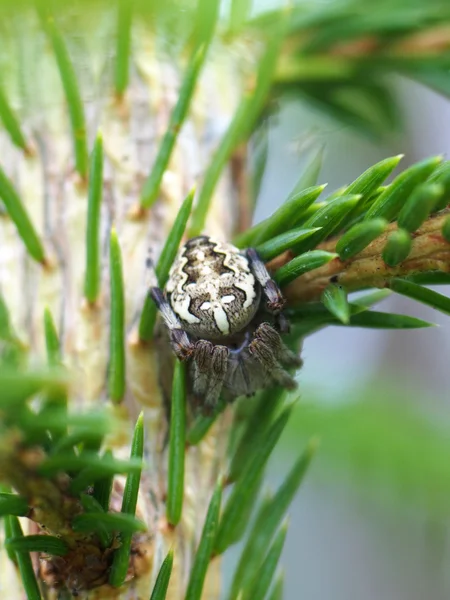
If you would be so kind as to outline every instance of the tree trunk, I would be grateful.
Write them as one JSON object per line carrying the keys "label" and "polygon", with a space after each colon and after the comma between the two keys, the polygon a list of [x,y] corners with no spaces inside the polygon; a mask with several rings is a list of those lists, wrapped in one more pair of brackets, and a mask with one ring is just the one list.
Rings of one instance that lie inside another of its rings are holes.
{"label": "tree trunk", "polygon": [[[201,74],[192,103],[165,173],[158,200],[149,211],[138,206],[143,183],[150,171],[178,94],[185,63],[176,52],[164,52],[162,40],[138,17],[133,23],[129,86],[121,99],[115,94],[113,83],[114,14],[92,12],[99,22],[88,30],[96,36],[84,35],[85,19],[66,10],[59,21],[81,90],[90,150],[97,132],[101,130],[105,154],[101,224],[102,270],[100,299],[94,304],[87,303],[83,293],[86,254],[87,184],[75,171],[71,127],[68,108],[52,46],[33,14],[13,16],[4,82],[5,92],[18,115],[27,139],[26,152],[14,146],[5,130],[0,132],[1,166],[15,186],[45,246],[46,259],[42,264],[29,257],[13,222],[5,215],[0,221],[0,292],[8,303],[15,332],[28,347],[30,364],[45,363],[44,308],[49,308],[58,327],[64,362],[72,372],[71,408],[78,411],[106,405],[123,424],[107,442],[120,456],[128,456],[130,435],[138,414],[143,410],[145,425],[145,465],[137,514],[145,518],[150,536],[143,544],[146,553],[134,579],[118,590],[105,585],[87,594],[85,598],[150,598],[152,583],[169,548],[173,546],[175,558],[168,599],[181,599],[210,497],[224,457],[225,417],[198,446],[187,449],[185,494],[182,523],[172,530],[165,521],[167,422],[158,381],[160,367],[152,344],[141,343],[136,330],[149,283],[146,262],[149,247],[156,259],[188,190],[200,177],[237,104],[241,83],[231,51],[225,51],[215,44]],[[109,350],[110,286],[109,277],[109,237],[112,226],[116,228],[122,252],[126,311],[126,391],[122,404],[110,406],[107,385]],[[229,240],[238,219],[238,188],[228,170],[216,190],[206,228],[209,233]],[[2,551],[0,582],[9,599],[25,597],[12,564]],[[213,562],[204,589],[204,599],[218,598],[220,589],[219,560]]]}

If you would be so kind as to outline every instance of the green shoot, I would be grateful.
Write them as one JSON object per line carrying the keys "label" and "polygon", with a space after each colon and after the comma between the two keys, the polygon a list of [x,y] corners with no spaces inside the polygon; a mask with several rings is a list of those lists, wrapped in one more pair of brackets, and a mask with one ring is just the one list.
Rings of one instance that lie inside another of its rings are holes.
{"label": "green shoot", "polygon": [[185,365],[179,361],[176,361],[175,365],[172,390],[171,412],[170,425],[169,448],[168,480],[166,513],[168,522],[174,526],[178,524],[181,518],[184,493],[185,437],[186,403],[186,386]]}
{"label": "green shoot", "polygon": [[[121,546],[115,551],[109,579],[109,583],[114,587],[118,587],[122,585],[125,580],[128,569],[132,537],[130,533],[124,533],[120,536]],[[136,473],[131,473],[128,475],[124,491],[122,506],[122,513],[134,516],[136,511],[142,466]],[[132,442],[130,455],[132,459],[136,459],[141,462],[143,457],[144,443],[144,437],[143,414],[141,413],[136,424]]]}
{"label": "green shoot", "polygon": [[84,289],[84,294],[87,300],[92,304],[97,300],[100,290],[100,216],[102,196],[103,178],[103,143],[101,135],[99,133],[96,138],[93,151],[90,159],[89,176],[88,205],[88,211],[86,237],[86,255]]}
{"label": "green shoot", "polygon": [[116,50],[115,75],[115,89],[119,97],[123,95],[127,87],[129,79],[129,70],[132,18],[133,0],[118,0],[117,21]]}
{"label": "green shoot", "polygon": [[110,320],[110,357],[108,381],[109,395],[110,399],[116,403],[121,401],[125,393],[125,312],[124,283],[123,279],[121,251],[117,235],[115,229],[112,229],[110,240],[110,273],[111,297]]}
{"label": "green shoot", "polygon": [[87,178],[88,164],[88,153],[85,118],[82,99],[74,67],[71,61],[70,56],[63,37],[56,24],[53,17],[48,17],[44,25],[50,41],[52,45],[66,98],[71,122],[76,169],[82,179]]}
{"label": "green shoot", "polygon": [[174,551],[170,550],[167,555],[162,564],[157,577],[150,599],[151,600],[165,600],[166,598],[168,588],[173,565],[173,552]]}
{"label": "green shoot", "polygon": [[195,556],[193,565],[191,571],[185,598],[185,600],[201,600],[202,592],[207,570],[213,553],[213,549],[219,522],[219,517],[222,494],[222,484],[220,480],[216,486],[209,505],[199,544]]}
{"label": "green shoot", "polygon": [[2,169],[0,167],[0,197],[4,205],[9,216],[16,226],[18,233],[25,245],[30,256],[38,262],[45,263],[45,254],[43,245],[31,221],[26,209],[13,185]]}

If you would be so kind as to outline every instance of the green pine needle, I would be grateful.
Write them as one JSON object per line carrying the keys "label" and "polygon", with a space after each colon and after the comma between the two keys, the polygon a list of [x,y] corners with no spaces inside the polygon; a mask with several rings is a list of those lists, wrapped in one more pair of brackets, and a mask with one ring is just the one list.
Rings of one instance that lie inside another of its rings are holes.
{"label": "green pine needle", "polygon": [[[318,316],[322,317],[326,317],[329,319],[335,319],[324,306],[322,302],[309,302],[299,305],[292,309],[288,309],[287,312],[288,318],[294,322],[298,319],[301,320],[307,320]],[[351,314],[355,314],[364,310],[363,308],[357,307],[355,311],[354,304],[350,304]]]}
{"label": "green pine needle", "polygon": [[263,261],[267,262],[309,237],[321,228],[301,229],[294,229],[281,234],[267,241],[256,247],[256,249],[260,257]]}
{"label": "green pine needle", "polygon": [[182,126],[185,120],[199,76],[201,70],[206,56],[207,47],[203,45],[195,50],[187,66],[187,70],[180,89],[177,102],[171,114],[169,124],[161,143],[151,172],[144,184],[141,197],[141,205],[144,209],[152,206],[159,196],[161,183],[164,174],[167,169],[173,149]]}
{"label": "green pine needle", "polygon": [[346,194],[361,194],[365,199],[375,192],[396,167],[404,155],[400,154],[399,155],[387,158],[370,167],[348,186],[345,191]]}
{"label": "green pine needle", "polygon": [[[30,419],[26,419],[25,412],[23,415],[24,419],[21,422],[21,427],[27,430],[29,437],[33,430],[46,436],[49,432],[51,435],[51,444],[46,447],[47,451],[54,451],[54,446],[58,444],[61,437],[65,436],[67,432],[67,392],[58,389],[54,394],[50,390],[44,400],[39,414],[31,413]],[[50,367],[56,367],[61,365],[61,352],[59,339],[53,319],[49,309],[47,307],[44,311],[44,330],[48,363]]]}
{"label": "green pine needle", "polygon": [[86,256],[84,290],[84,294],[89,303],[93,303],[97,300],[100,290],[100,285],[101,279],[100,272],[101,268],[100,263],[100,215],[102,198],[103,178],[103,142],[100,132],[96,138],[90,159],[89,174],[88,207],[86,238]]}
{"label": "green pine needle", "polygon": [[338,241],[336,245],[336,251],[339,255],[340,259],[344,261],[351,258],[360,252],[385,231],[388,223],[385,219],[378,218],[373,219],[356,224],[343,234]]}
{"label": "green pine needle", "polygon": [[[427,322],[410,316],[391,313],[387,313],[372,311],[366,311],[352,316],[348,325],[349,326],[354,327],[390,329],[411,329],[429,327],[433,326],[433,324]],[[336,325],[341,324],[337,320]]]}
{"label": "green pine needle", "polygon": [[116,92],[119,96],[123,95],[128,85],[129,77],[130,48],[131,42],[132,11],[133,7],[133,0],[118,0],[117,17],[116,51],[115,74],[115,88]]}
{"label": "green pine needle", "polygon": [[[25,549],[21,549],[14,552],[22,584],[28,600],[42,600],[38,584],[29,552]],[[21,525],[17,517],[13,516],[5,517],[9,521],[8,526],[8,531],[11,535],[6,538],[5,545],[8,554],[13,553],[12,547],[7,543],[12,540],[24,539]]]}
{"label": "green pine needle", "polygon": [[45,29],[53,48],[67,103],[71,122],[76,170],[83,179],[86,179],[88,168],[88,152],[85,119],[83,105],[75,71],[65,42],[61,33],[57,27],[53,17],[47,17],[44,24]]}
{"label": "green pine needle", "polygon": [[219,15],[221,0],[197,0],[196,13],[193,18],[194,22],[194,29],[192,35],[192,41],[194,46],[199,47],[202,45],[209,46],[214,34]]}
{"label": "green pine needle", "polygon": [[259,448],[265,438],[272,423],[276,413],[284,399],[284,391],[277,388],[275,389],[269,389],[263,392],[258,400],[256,407],[251,416],[248,416],[244,425],[244,430],[231,459],[227,479],[227,483],[231,483],[236,481],[241,478],[242,474],[248,466],[249,462],[254,458],[255,448]]}
{"label": "green pine needle", "polygon": [[301,275],[307,272],[320,267],[326,264],[337,257],[337,254],[328,252],[321,250],[312,250],[296,257],[277,270],[274,275],[274,280],[282,287],[286,285]]}
{"label": "green pine needle", "polygon": [[131,535],[137,532],[143,532],[147,530],[146,524],[136,518],[134,515],[122,513],[86,512],[75,517],[72,521],[72,525],[75,531],[84,532],[90,532],[97,531],[100,526],[109,532],[119,532],[126,535]]}
{"label": "green pine needle", "polygon": [[[122,513],[134,516],[136,511],[137,502],[140,482],[144,444],[144,433],[143,414],[141,413],[137,421],[135,428],[132,442],[130,456],[132,460],[139,460],[141,464],[141,468],[136,472],[128,475],[124,491],[122,506]],[[112,586],[117,587],[121,586],[125,580],[129,564],[130,552],[132,538],[131,534],[123,534],[120,536],[121,546],[115,551],[109,579],[109,582]]]}
{"label": "green pine needle", "polygon": [[425,271],[421,273],[413,273],[404,278],[410,281],[414,281],[414,283],[419,283],[422,285],[448,285],[450,282],[450,273],[443,273],[440,271]]}
{"label": "green pine needle", "polygon": [[173,552],[174,551],[170,550],[167,555],[162,564],[160,569],[151,595],[150,600],[165,600],[167,593],[173,565]]}
{"label": "green pine needle", "polygon": [[0,339],[6,340],[13,337],[13,333],[12,329],[9,309],[2,295],[0,293]]}
{"label": "green pine needle", "polygon": [[125,299],[121,251],[116,231],[112,228],[110,240],[110,275],[111,297],[110,320],[110,352],[108,378],[108,384],[109,396],[112,401],[116,403],[120,402],[123,398],[125,393],[126,379],[125,336]]}
{"label": "green pine needle", "polygon": [[375,200],[370,206],[367,211],[364,218],[366,220],[377,217],[381,217],[391,221],[396,217],[410,194],[414,191],[417,186],[428,178],[439,165],[442,161],[442,157],[432,157],[419,162],[413,165],[398,175],[390,185]]}
{"label": "green pine needle", "polygon": [[445,239],[449,242],[450,242],[450,216],[445,219],[442,229],[442,234]]}
{"label": "green pine needle", "polygon": [[228,600],[235,600],[239,595],[239,591],[248,588],[256,576],[261,573],[260,569],[265,553],[287,510],[301,485],[317,446],[317,442],[312,440],[296,462],[275,495],[266,499],[262,504],[257,514],[239,561],[233,580]]}
{"label": "green pine needle", "polygon": [[[12,532],[11,521],[15,516],[8,516],[7,514],[3,520],[4,528],[4,540],[14,537]],[[8,557],[14,564],[17,568],[17,560],[15,552],[6,548],[5,549]],[[19,533],[14,534],[19,536]]]}
{"label": "green pine needle", "polygon": [[218,529],[222,494],[222,483],[220,480],[216,486],[211,499],[197,550],[195,556],[188,583],[185,600],[200,600],[202,596],[202,592],[205,578],[210,561],[213,554],[214,543]]}
{"label": "green pine needle", "polygon": [[248,590],[244,590],[242,597],[243,600],[264,600],[271,586],[284,545],[285,539],[287,532],[287,520],[282,526],[269,549],[266,557],[258,569],[258,573],[254,580],[253,585],[249,586]]}
{"label": "green pine needle", "polygon": [[25,245],[30,256],[38,262],[45,263],[45,254],[43,245],[34,227],[26,209],[12,183],[0,167],[0,197],[9,216],[16,226],[18,233]]}
{"label": "green pine needle", "polygon": [[57,455],[46,458],[39,466],[37,470],[42,475],[52,476],[60,472],[78,472],[88,468],[92,470],[94,480],[106,477],[107,475],[124,474],[128,473],[139,476],[142,466],[142,462],[140,458],[131,458],[127,460],[123,460],[112,457],[106,455],[102,457],[93,452],[84,452],[78,455],[71,453],[61,453]]}
{"label": "green pine needle", "polygon": [[192,445],[197,445],[205,436],[219,415],[225,410],[227,403],[221,399],[215,409],[214,413],[210,415],[199,414],[195,419],[193,424],[187,432],[186,439],[187,444]]}
{"label": "green pine needle", "polygon": [[227,600],[237,600],[241,598],[243,593],[241,590],[251,584],[255,577],[269,545],[272,540],[274,531],[264,546],[258,546],[256,554],[249,554],[248,550],[252,547],[255,536],[255,525],[261,521],[261,515],[265,514],[273,499],[272,492],[269,490],[262,495],[257,508],[255,517],[252,521],[251,528],[244,547],[239,557],[227,598]]}
{"label": "green pine needle", "polygon": [[98,427],[94,431],[90,428],[79,428],[66,435],[63,435],[56,443],[52,444],[51,452],[52,456],[70,448],[76,449],[75,448],[80,445],[92,447],[100,445],[106,433],[110,430],[105,428],[101,422]]}
{"label": "green pine needle", "polygon": [[167,495],[166,512],[166,516],[169,523],[174,526],[178,524],[181,518],[184,493],[185,446],[186,404],[186,369],[185,364],[177,360],[175,366],[173,379],[171,409],[170,424],[169,447]]}
{"label": "green pine needle", "polygon": [[18,120],[11,107],[1,86],[0,88],[0,118],[6,131],[7,131],[14,145],[20,148],[26,152],[29,152],[26,140],[20,125],[20,121]]}
{"label": "green pine needle", "polygon": [[324,291],[322,297],[322,301],[324,305],[329,311],[332,314],[344,324],[348,324],[350,320],[350,308],[345,290],[340,285],[330,284]]}
{"label": "green pine needle", "polygon": [[444,161],[431,175],[428,180],[429,183],[435,183],[439,185],[442,185],[444,189],[442,197],[438,199],[433,209],[433,212],[439,211],[445,208],[449,204],[450,188],[450,161]]}
{"label": "green pine needle", "polygon": [[376,290],[372,292],[367,293],[352,300],[351,307],[358,307],[364,310],[371,307],[385,299],[391,295],[391,291],[387,289],[382,289],[380,290]]}
{"label": "green pine needle", "polygon": [[18,552],[36,552],[48,554],[54,556],[64,556],[68,553],[69,549],[66,543],[61,538],[53,536],[36,534],[38,535],[32,535],[12,537],[6,540],[5,544],[10,550]]}
{"label": "green pine needle", "polygon": [[33,396],[39,392],[46,393],[59,393],[67,391],[67,375],[59,370],[23,371],[4,367],[0,371],[0,408],[5,411],[12,410],[14,414],[18,417],[17,410],[19,405],[24,403]]}
{"label": "green pine needle", "polygon": [[[108,548],[112,545],[113,538],[112,534],[106,528],[101,521],[95,521],[89,530],[88,524],[86,531],[93,531],[97,533],[103,548]],[[86,494],[80,494],[80,499],[83,507],[86,513],[94,513],[97,515],[100,513],[104,514],[105,512],[103,508],[93,496]],[[76,530],[76,521],[77,517],[76,516],[72,524],[73,529]]]}
{"label": "green pine needle", "polygon": [[[94,485],[93,490],[93,496],[106,513],[109,509],[110,499],[111,495],[114,477],[115,476],[111,475],[97,480]],[[107,450],[104,455],[107,460],[112,460],[113,456],[111,450]]]}
{"label": "green pine needle", "polygon": [[315,201],[326,186],[322,185],[303,189],[295,193],[293,190],[286,200],[271,216],[239,235],[234,241],[235,245],[240,248],[252,246],[256,246],[272,240],[275,236],[282,234],[295,225],[305,212]]}
{"label": "green pine needle", "polygon": [[335,199],[338,196],[342,195],[341,193],[336,195],[333,194],[328,197],[326,201],[316,202],[310,206],[302,213],[298,219],[297,225],[303,227],[308,220],[315,215],[318,211],[322,210],[331,199]]}
{"label": "green pine needle", "polygon": [[[51,413],[42,414],[43,411],[37,412],[33,412],[33,421],[29,423],[24,419],[25,426],[39,428],[46,427],[59,432],[64,432],[68,426],[72,429],[74,434],[78,430],[78,435],[83,431],[86,437],[82,441],[86,442],[92,437],[96,437],[110,432],[114,423],[109,414],[101,410],[91,411],[83,413],[73,412],[69,414],[65,411],[65,406],[58,408],[54,407]],[[49,388],[48,393],[60,392],[59,388]]]}
{"label": "green pine needle", "polygon": [[44,312],[44,327],[47,356],[49,366],[56,366],[60,364],[61,358],[60,344],[58,335],[51,312],[47,307]]}
{"label": "green pine needle", "polygon": [[29,510],[28,503],[26,499],[16,494],[8,493],[0,493],[0,517],[7,515],[22,516],[26,516]]}
{"label": "green pine needle", "polygon": [[292,405],[288,405],[277,418],[269,429],[265,438],[259,447],[254,448],[254,455],[239,480],[235,483],[224,508],[220,521],[214,548],[215,554],[221,554],[231,545],[237,542],[244,533],[250,512],[254,504],[264,470],[272,451],[280,437],[290,416]]}
{"label": "green pine needle", "polygon": [[289,311],[289,318],[291,322],[295,327],[295,336],[301,335],[305,336],[320,329],[325,326],[330,325],[383,329],[406,329],[428,327],[433,326],[432,324],[410,316],[372,311],[367,311],[367,307],[385,298],[387,290],[380,290],[378,293],[368,294],[367,299],[361,298],[349,304],[351,316],[349,322],[345,325],[321,305],[317,303],[312,303]]}
{"label": "green pine needle", "polygon": [[284,596],[284,572],[280,571],[276,577],[271,591],[267,599],[268,600],[283,600]]}
{"label": "green pine needle", "polygon": [[104,509],[99,503],[94,496],[87,494],[80,494],[80,499],[83,507],[87,513],[105,513]]}
{"label": "green pine needle", "polygon": [[450,314],[450,298],[416,283],[402,279],[397,278],[390,281],[389,288],[395,292],[413,299],[417,301],[430,306],[446,314]]}
{"label": "green pine needle", "polygon": [[259,63],[255,88],[244,96],[236,111],[228,128],[213,156],[210,164],[206,171],[196,206],[193,212],[192,221],[189,231],[189,237],[193,237],[201,234],[204,228],[209,208],[215,188],[224,168],[232,153],[242,140],[248,136],[263,108],[272,81],[283,37],[284,26],[274,33]]}
{"label": "green pine needle", "polygon": [[403,229],[399,229],[392,232],[389,236],[382,252],[382,257],[384,261],[388,266],[393,267],[406,260],[411,250],[412,245],[412,241],[410,233]]}
{"label": "green pine needle", "polygon": [[2,340],[1,361],[4,367],[12,367],[15,369],[19,369],[26,361],[26,347],[17,336],[12,326],[9,309],[0,292],[0,340]]}
{"label": "green pine needle", "polygon": [[294,246],[293,250],[294,254],[299,254],[315,248],[321,242],[339,230],[343,222],[352,212],[361,200],[361,195],[349,194],[345,194],[326,202],[325,205],[304,222],[304,226],[309,228],[314,227],[321,227],[319,231]]}
{"label": "green pine needle", "polygon": [[417,230],[429,216],[433,211],[444,192],[444,185],[437,183],[430,183],[426,182],[415,189],[405,203],[398,216],[397,222],[399,228],[402,228],[411,233]]}
{"label": "green pine needle", "polygon": [[[158,284],[162,289],[165,285],[169,275],[170,268],[175,258],[185,231],[187,222],[191,213],[193,201],[195,193],[195,188],[193,188],[186,197],[176,217],[166,241],[157,264],[155,268]],[[157,309],[155,304],[151,298],[147,296],[142,312],[139,325],[139,336],[141,340],[148,341],[152,338],[157,314]]]}

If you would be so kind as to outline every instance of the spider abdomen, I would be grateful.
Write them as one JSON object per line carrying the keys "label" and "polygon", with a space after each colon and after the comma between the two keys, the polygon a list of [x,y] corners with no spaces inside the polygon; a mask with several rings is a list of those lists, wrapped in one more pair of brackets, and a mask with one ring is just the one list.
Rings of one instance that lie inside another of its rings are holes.
{"label": "spider abdomen", "polygon": [[242,330],[253,318],[259,307],[261,294],[260,286],[253,275],[247,257],[231,244],[221,242],[207,236],[199,236],[188,241],[180,250],[172,266],[165,289],[170,305],[188,333],[204,339],[217,339],[232,335]]}

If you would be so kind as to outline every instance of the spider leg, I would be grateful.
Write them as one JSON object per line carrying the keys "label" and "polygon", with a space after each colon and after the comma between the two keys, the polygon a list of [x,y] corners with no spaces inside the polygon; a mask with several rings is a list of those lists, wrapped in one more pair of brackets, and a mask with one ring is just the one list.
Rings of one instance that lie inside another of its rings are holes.
{"label": "spider leg", "polygon": [[150,294],[160,312],[165,324],[168,329],[170,338],[171,345],[175,353],[179,360],[183,361],[189,358],[193,353],[195,346],[188,336],[166,298],[161,290],[155,286],[150,289]]}
{"label": "spider leg", "polygon": [[285,345],[278,332],[268,323],[263,323],[258,326],[253,336],[259,339],[270,348],[271,348],[277,360],[289,367],[301,367],[303,363],[302,359],[297,354],[293,352]]}
{"label": "spider leg", "polygon": [[[294,355],[285,347],[276,331],[267,323],[262,323],[255,332],[254,337],[249,346],[249,352],[260,362],[262,366],[275,381],[287,389],[294,389],[297,385],[295,381],[284,369],[280,364],[283,358],[289,358],[292,366]],[[296,363],[298,366],[298,358],[295,356]]]}
{"label": "spider leg", "polygon": [[277,317],[277,323],[282,333],[289,333],[289,324],[287,320],[281,312],[286,303],[278,286],[271,277],[264,263],[254,248],[248,248],[246,254],[252,268],[253,273],[258,282],[261,286],[263,292],[267,300],[266,305],[268,311]]}
{"label": "spider leg", "polygon": [[193,365],[193,391],[195,396],[203,399],[206,394],[211,368],[213,345],[211,342],[204,340],[199,340],[195,345]]}
{"label": "spider leg", "polygon": [[271,277],[264,263],[254,248],[248,248],[246,253],[251,265],[255,277],[261,286],[264,294],[267,299],[267,307],[270,312],[277,314],[284,308],[285,301],[278,286]]}
{"label": "spider leg", "polygon": [[224,380],[227,372],[229,351],[225,346],[219,345],[215,345],[208,341],[204,340],[200,340],[195,344],[194,357],[194,371],[193,380],[194,396],[202,398],[204,412],[211,412],[218,403]]}
{"label": "spider leg", "polygon": [[229,351],[227,347],[220,345],[216,345],[214,348],[212,357],[211,366],[212,368],[208,386],[205,398],[205,404],[208,406],[215,407],[219,400],[223,385],[226,376],[228,364]]}

